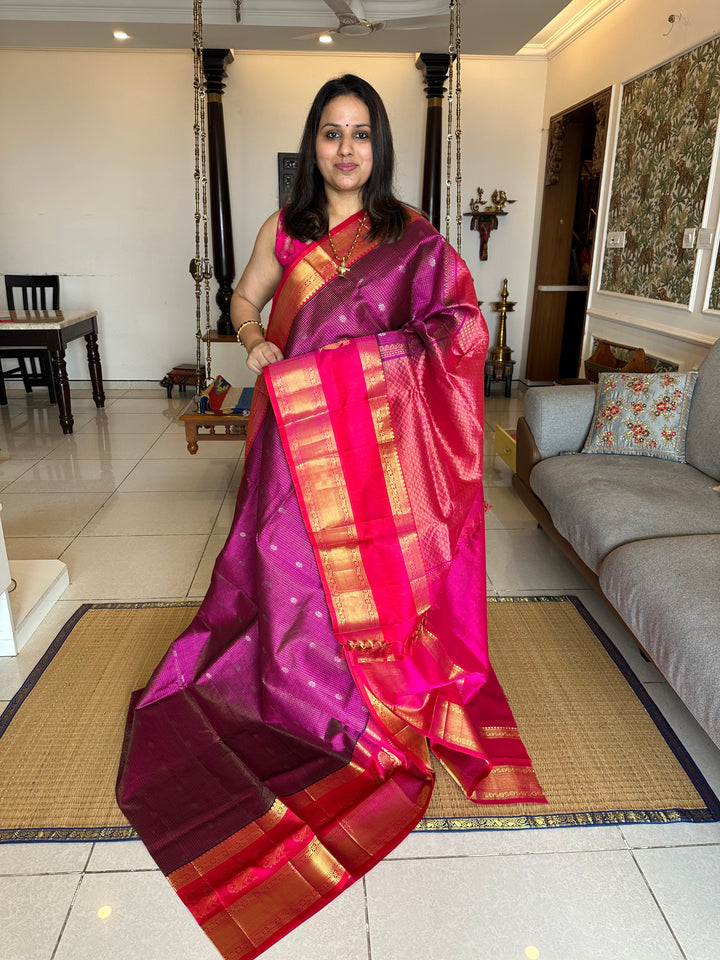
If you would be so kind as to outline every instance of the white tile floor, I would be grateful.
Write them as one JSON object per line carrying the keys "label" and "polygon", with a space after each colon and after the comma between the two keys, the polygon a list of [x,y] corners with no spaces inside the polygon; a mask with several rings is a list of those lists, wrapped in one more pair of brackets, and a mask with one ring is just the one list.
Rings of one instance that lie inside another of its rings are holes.
{"label": "white tile floor", "polygon": [[[412,835],[365,879],[266,954],[272,960],[714,960],[720,951],[720,825],[666,825]],[[61,558],[68,564],[72,585],[18,658],[0,658],[0,706],[12,697],[42,652],[81,601],[201,597],[231,517],[239,476],[240,445],[204,443],[195,458],[187,454],[177,415],[184,403],[177,395],[171,403],[158,387],[144,391],[110,390],[104,413],[96,411],[87,391],[74,390],[75,435],[64,437],[44,397],[14,394],[0,413],[0,500],[9,558]],[[218,955],[177,900],[139,842],[0,845],[0,960],[211,960]],[[720,791],[720,755],[654,669],[638,656],[631,640],[571,566],[548,541],[511,491],[509,468],[492,454],[494,425],[513,426],[522,410],[522,400],[494,395],[487,401],[486,496],[493,507],[487,521],[488,589],[498,595],[570,592],[578,595],[627,656],[716,791]]]}

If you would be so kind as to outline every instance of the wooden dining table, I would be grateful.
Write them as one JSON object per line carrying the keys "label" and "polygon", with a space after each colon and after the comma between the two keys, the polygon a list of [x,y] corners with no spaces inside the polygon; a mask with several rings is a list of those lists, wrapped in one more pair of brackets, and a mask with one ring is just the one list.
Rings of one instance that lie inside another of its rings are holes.
{"label": "wooden dining table", "polygon": [[103,407],[105,400],[99,351],[96,309],[66,311],[60,310],[23,310],[0,312],[0,349],[19,347],[23,348],[44,347],[49,351],[58,409],[59,420],[64,434],[71,434],[74,421],[71,408],[71,398],[65,356],[67,343],[80,337],[85,339],[93,399],[97,407]]}

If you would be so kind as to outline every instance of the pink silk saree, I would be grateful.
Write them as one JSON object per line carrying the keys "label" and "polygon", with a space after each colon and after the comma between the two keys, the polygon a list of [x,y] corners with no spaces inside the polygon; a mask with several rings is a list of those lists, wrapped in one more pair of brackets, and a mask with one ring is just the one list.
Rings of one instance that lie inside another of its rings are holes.
{"label": "pink silk saree", "polygon": [[[414,828],[428,805],[434,781],[427,745],[475,802],[545,801],[509,708],[487,657],[482,472],[483,374],[487,334],[466,265],[426,221],[415,215],[400,242],[379,245],[360,235],[347,276],[339,277],[327,241],[285,249],[287,264],[274,303],[267,335],[287,357],[259,378],[251,414],[245,469],[230,534],[215,566],[208,594],[188,629],[175,641],[144,690],[133,694],[118,782],[118,803],[176,890],[226,960],[251,960],[372,868]],[[332,233],[337,249],[349,249],[359,223],[353,216]]]}

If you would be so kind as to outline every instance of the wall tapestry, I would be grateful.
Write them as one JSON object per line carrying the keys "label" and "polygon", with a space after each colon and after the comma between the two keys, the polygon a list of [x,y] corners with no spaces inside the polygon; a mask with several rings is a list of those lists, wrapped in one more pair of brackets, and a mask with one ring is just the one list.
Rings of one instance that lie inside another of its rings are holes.
{"label": "wall tapestry", "polygon": [[695,263],[694,250],[682,249],[683,230],[700,226],[707,193],[720,104],[720,38],[716,38],[624,85],[608,219],[608,231],[626,231],[626,244],[623,249],[606,251],[601,280],[602,290],[688,305]]}
{"label": "wall tapestry", "polygon": [[709,300],[709,308],[715,310],[720,310],[720,249],[719,247],[716,259]]}

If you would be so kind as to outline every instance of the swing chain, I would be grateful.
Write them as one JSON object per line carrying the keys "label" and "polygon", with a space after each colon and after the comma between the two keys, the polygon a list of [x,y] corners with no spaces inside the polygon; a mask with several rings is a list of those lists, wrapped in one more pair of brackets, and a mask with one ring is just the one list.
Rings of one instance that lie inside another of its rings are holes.
{"label": "swing chain", "polygon": [[[194,137],[195,231],[195,256],[190,262],[189,271],[195,283],[196,317],[196,386],[195,400],[198,404],[200,395],[211,378],[210,317],[210,283],[213,273],[209,255],[208,216],[208,189],[206,133],[206,92],[203,67],[203,39],[202,0],[193,0],[193,39]],[[204,297],[205,329],[204,334],[202,329],[203,301],[203,291]],[[206,364],[202,363],[202,346],[205,341]]]}
{"label": "swing chain", "polygon": [[450,241],[451,178],[452,164],[452,113],[453,91],[453,53],[455,25],[455,0],[450,0],[449,6],[450,18],[450,23],[449,27],[450,33],[448,46],[449,58],[448,85],[447,131],[446,140],[447,146],[446,163],[445,240]]}
{"label": "swing chain", "polygon": [[445,239],[450,242],[452,167],[453,163],[452,149],[453,131],[453,103],[455,107],[455,123],[454,136],[456,143],[456,173],[455,177],[457,194],[456,201],[457,208],[456,217],[456,250],[461,253],[462,200],[461,195],[461,91],[460,68],[461,28],[460,0],[450,0],[449,7],[450,17],[448,50],[449,54],[448,87],[446,178],[446,190]]}
{"label": "swing chain", "polygon": [[458,0],[456,8],[455,35],[456,77],[455,99],[456,117],[455,137],[456,141],[456,215],[457,251],[461,254],[462,220],[462,208],[461,185],[462,181],[461,132],[461,0]]}

